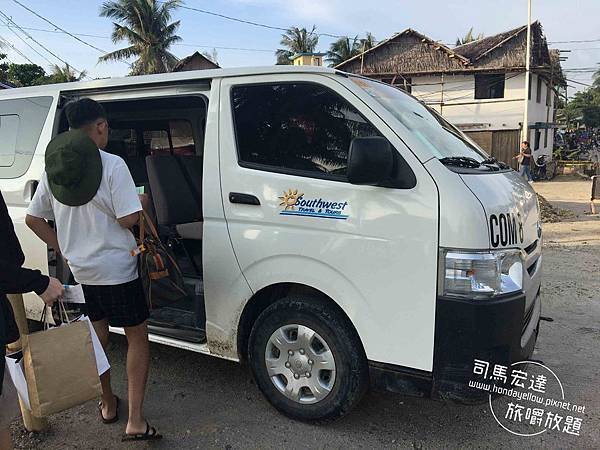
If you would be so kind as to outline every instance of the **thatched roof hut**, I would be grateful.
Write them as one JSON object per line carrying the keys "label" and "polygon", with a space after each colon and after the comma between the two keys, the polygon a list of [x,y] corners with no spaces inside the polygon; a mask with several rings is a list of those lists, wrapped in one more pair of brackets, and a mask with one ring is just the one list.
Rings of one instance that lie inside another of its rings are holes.
{"label": "thatched roof hut", "polygon": [[[450,73],[496,72],[521,71],[525,70],[527,25],[452,48],[448,47],[409,28],[380,43],[369,50],[354,57],[340,64],[335,68],[353,73],[358,73],[376,78],[394,76],[409,77],[419,75]],[[532,25],[532,54],[531,65],[532,71],[539,73],[552,80],[554,84],[564,84],[564,77],[560,67],[559,56],[556,51],[550,51],[540,23],[536,21]]]}

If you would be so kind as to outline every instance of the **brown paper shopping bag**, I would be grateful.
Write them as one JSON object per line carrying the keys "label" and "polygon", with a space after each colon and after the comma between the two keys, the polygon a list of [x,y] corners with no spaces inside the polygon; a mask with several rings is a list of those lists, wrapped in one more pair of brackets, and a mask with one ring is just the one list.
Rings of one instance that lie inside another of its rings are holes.
{"label": "brown paper shopping bag", "polygon": [[25,372],[29,390],[29,399],[33,415],[41,417],[65,410],[100,396],[101,388],[89,325],[85,322],[72,322],[59,327],[50,328],[25,336],[23,344]]}

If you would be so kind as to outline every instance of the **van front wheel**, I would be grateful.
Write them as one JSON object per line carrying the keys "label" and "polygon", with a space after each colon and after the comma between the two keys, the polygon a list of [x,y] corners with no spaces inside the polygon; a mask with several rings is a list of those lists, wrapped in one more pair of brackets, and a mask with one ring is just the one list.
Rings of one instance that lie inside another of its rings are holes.
{"label": "van front wheel", "polygon": [[294,296],[282,299],[271,305],[259,316],[253,327],[249,342],[249,358],[253,373],[259,387],[268,400],[282,413],[295,419],[321,423],[333,420],[349,412],[361,398],[368,386],[368,369],[361,343],[343,315],[319,300],[311,297]]}

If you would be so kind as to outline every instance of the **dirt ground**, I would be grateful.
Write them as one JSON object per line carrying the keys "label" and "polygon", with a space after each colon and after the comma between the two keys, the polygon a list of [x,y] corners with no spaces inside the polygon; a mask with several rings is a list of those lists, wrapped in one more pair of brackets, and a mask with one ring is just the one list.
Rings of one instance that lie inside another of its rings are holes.
{"label": "dirt ground", "polygon": [[[280,415],[265,401],[245,369],[233,363],[158,345],[152,345],[152,370],[148,390],[147,417],[166,437],[161,443],[122,445],[120,439],[126,422],[106,426],[100,423],[94,401],[50,418],[50,431],[30,436],[17,421],[12,425],[17,448],[56,449],[176,448],[180,449],[209,448],[233,449],[238,448],[511,448],[520,447],[551,448],[600,448],[600,262],[600,217],[588,215],[590,183],[581,179],[559,178],[551,182],[537,183],[533,186],[556,207],[573,211],[563,222],[544,224],[544,248],[543,315],[552,318],[553,322],[543,322],[533,359],[542,361],[558,375],[563,384],[566,399],[586,407],[579,437],[556,431],[529,438],[515,436],[502,429],[492,418],[488,405],[462,406],[383,393],[370,392],[353,412],[336,423],[321,427],[291,421]],[[122,399],[126,396],[125,370],[123,364],[126,346],[122,337],[115,336],[108,356],[113,364],[114,387]]]}

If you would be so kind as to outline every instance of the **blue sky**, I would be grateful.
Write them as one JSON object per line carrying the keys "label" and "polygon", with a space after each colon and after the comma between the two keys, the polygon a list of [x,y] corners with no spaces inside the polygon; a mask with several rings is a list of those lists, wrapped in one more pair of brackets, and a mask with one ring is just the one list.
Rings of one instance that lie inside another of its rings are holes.
{"label": "blue sky", "polygon": [[[526,22],[526,0],[433,0],[427,1],[365,0],[186,0],[185,5],[280,27],[317,25],[318,32],[352,36],[370,31],[379,39],[383,39],[398,31],[410,27],[442,42],[452,43],[472,26],[479,32],[489,35],[519,26]],[[183,39],[182,45],[174,46],[173,51],[179,58],[190,54],[197,49],[203,51],[216,48],[220,65],[225,67],[274,64],[274,51],[278,46],[281,32],[230,21],[220,18],[187,10],[180,10],[174,18],[181,20],[180,35]],[[533,18],[541,21],[549,41],[597,40],[593,42],[550,44],[553,48],[572,49],[568,61],[562,64],[566,68],[600,67],[600,28],[597,21],[600,16],[600,0],[533,0]],[[84,33],[101,37],[80,37],[97,47],[107,50],[118,48],[110,41],[111,21],[98,16],[101,0],[19,0],[46,18],[73,33]],[[127,66],[121,63],[97,64],[98,52],[63,34],[28,30],[31,36],[77,69],[86,70],[91,77],[121,76],[127,73]],[[11,17],[18,26],[50,30],[51,26],[20,7],[11,0],[0,0],[0,11]],[[0,36],[7,40],[33,61],[48,70],[49,63],[20,40],[5,26],[0,24]],[[583,74],[570,72],[568,78],[583,83],[591,83],[591,73]],[[7,49],[9,57],[12,62],[25,62],[24,58],[11,49]],[[30,44],[51,61],[59,63],[57,59],[26,38]],[[318,49],[325,52],[333,38],[321,37]],[[237,51],[218,47],[236,47]],[[571,86],[583,86],[570,82]]]}

